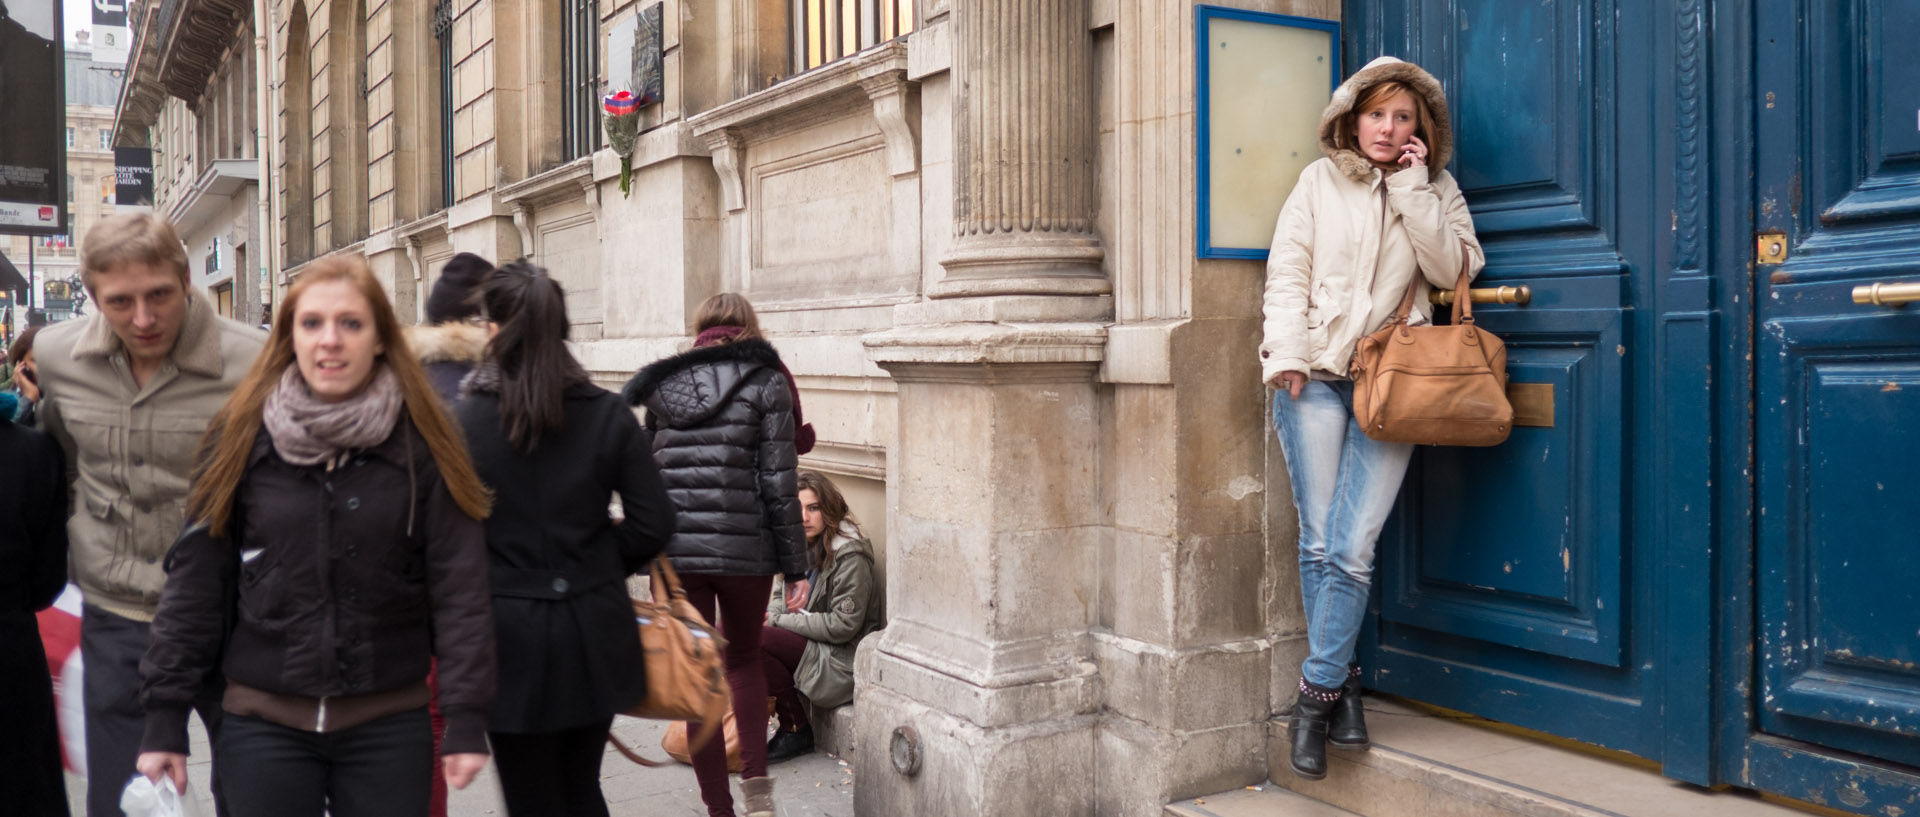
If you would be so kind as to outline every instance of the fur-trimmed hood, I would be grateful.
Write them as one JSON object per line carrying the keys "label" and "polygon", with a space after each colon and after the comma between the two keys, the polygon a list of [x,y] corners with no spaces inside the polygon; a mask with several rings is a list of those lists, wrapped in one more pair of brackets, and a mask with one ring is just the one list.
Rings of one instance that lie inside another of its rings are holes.
{"label": "fur-trimmed hood", "polygon": [[444,362],[477,363],[483,359],[488,337],[484,328],[460,322],[448,322],[439,324],[407,326],[404,330],[407,343],[421,364]]}
{"label": "fur-trimmed hood", "polygon": [[644,405],[670,427],[684,428],[700,424],[717,413],[755,371],[765,368],[782,369],[783,365],[776,349],[767,341],[755,338],[697,348],[653,363],[641,369],[623,388],[622,396],[631,405]]}
{"label": "fur-trimmed hood", "polygon": [[1435,170],[1443,169],[1451,159],[1453,140],[1445,91],[1439,81],[1419,66],[1388,56],[1382,56],[1369,63],[1339,86],[1321,116],[1319,141],[1322,152],[1332,159],[1342,174],[1356,181],[1368,181],[1376,169],[1366,157],[1347,147],[1353,109],[1368,88],[1384,81],[1399,81],[1421,95],[1433,120],[1435,133],[1429,134],[1427,166]]}

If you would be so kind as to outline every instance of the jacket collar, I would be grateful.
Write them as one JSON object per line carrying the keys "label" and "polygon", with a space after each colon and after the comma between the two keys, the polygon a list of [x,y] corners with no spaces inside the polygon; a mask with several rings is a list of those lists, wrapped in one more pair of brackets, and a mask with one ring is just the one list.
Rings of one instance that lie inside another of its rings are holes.
{"label": "jacket collar", "polygon": [[[213,309],[209,298],[198,288],[189,287],[187,291],[187,312],[179,335],[169,357],[179,370],[208,378],[221,378],[225,363],[221,353],[220,319]],[[123,350],[124,346],[104,316],[96,311],[88,321],[72,351],[73,359],[91,358],[106,359]]]}
{"label": "jacket collar", "polygon": [[460,322],[449,322],[437,324],[405,327],[404,334],[407,342],[417,359],[423,364],[442,362],[478,363],[483,359],[488,338],[484,328]]}

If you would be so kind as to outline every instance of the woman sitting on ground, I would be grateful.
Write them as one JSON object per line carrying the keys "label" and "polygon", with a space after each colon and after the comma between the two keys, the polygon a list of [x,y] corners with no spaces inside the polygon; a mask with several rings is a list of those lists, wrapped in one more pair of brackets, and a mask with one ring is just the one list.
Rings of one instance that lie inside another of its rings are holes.
{"label": "woman sitting on ground", "polygon": [[771,608],[761,638],[769,693],[773,698],[780,731],[768,742],[768,763],[779,762],[813,752],[814,738],[806,710],[807,703],[825,710],[851,702],[853,695],[853,657],[862,638],[883,626],[884,597],[879,588],[872,543],[863,536],[840,491],[826,476],[810,471],[798,475],[799,494],[806,537],[811,591],[802,609],[790,609],[776,602]]}

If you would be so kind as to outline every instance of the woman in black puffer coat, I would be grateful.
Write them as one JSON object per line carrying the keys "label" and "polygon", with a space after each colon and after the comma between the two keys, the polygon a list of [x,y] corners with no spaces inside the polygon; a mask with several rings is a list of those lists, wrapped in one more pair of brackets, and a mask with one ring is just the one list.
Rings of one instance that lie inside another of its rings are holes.
{"label": "woman in black puffer coat", "polygon": [[[711,622],[716,614],[727,645],[724,656],[733,709],[738,714],[742,785],[749,817],[773,817],[772,780],[767,775],[765,720],[766,685],[761,666],[760,627],[774,574],[785,576],[789,610],[803,606],[808,592],[806,545],[797,495],[797,395],[775,348],[761,336],[751,304],[739,294],[723,293],[705,301],[696,313],[694,349],[644,367],[623,389],[628,403],[645,406],[661,476],[680,517],[666,550],[694,606]],[[733,817],[724,744],[714,739],[693,754],[704,803],[713,817]]]}

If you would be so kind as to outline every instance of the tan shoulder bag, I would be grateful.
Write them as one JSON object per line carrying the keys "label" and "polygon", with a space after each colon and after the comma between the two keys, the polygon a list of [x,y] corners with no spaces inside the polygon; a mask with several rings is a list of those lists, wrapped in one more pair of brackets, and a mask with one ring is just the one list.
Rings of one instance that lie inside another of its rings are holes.
{"label": "tan shoulder bag", "polygon": [[[641,718],[701,722],[702,728],[693,739],[689,751],[695,751],[716,735],[728,713],[729,695],[722,654],[726,643],[691,604],[665,556],[657,557],[651,567],[652,600],[633,599],[632,603],[643,647],[646,682],[645,699],[622,714]],[[651,768],[668,764],[643,758],[609,735],[614,747],[631,761]]]}
{"label": "tan shoulder bag", "polygon": [[1511,432],[1513,411],[1506,395],[1506,352],[1502,340],[1474,324],[1463,248],[1463,265],[1456,286],[1451,325],[1409,326],[1420,274],[1417,270],[1392,320],[1385,327],[1364,337],[1357,344],[1349,372],[1354,384],[1353,411],[1358,424],[1369,438],[1381,441],[1454,446],[1493,446],[1505,441]]}

